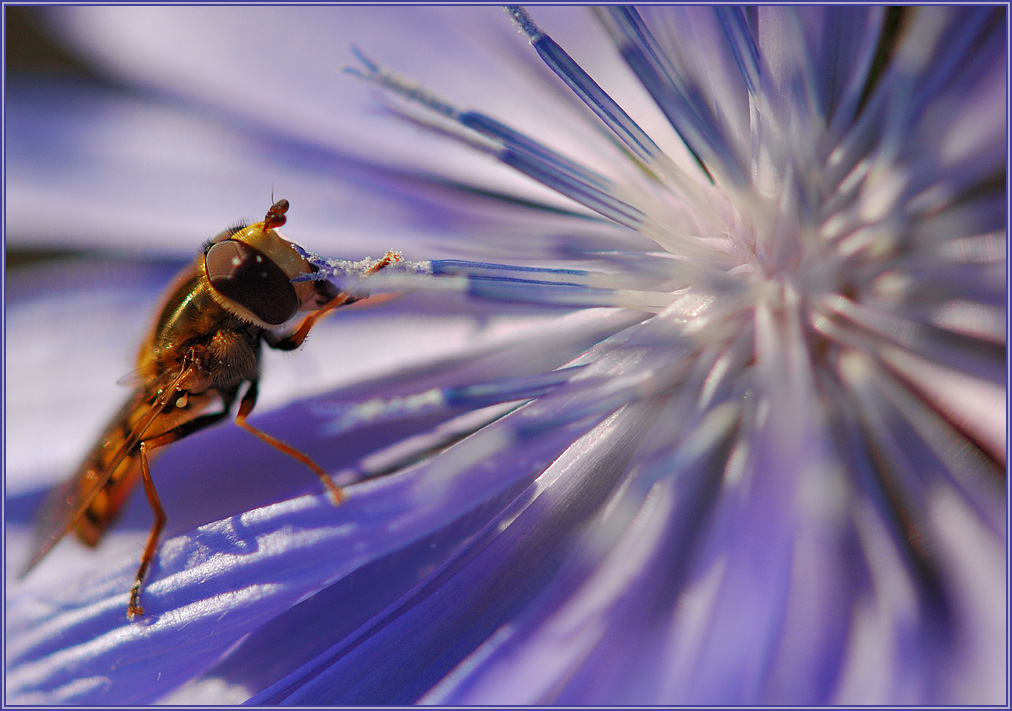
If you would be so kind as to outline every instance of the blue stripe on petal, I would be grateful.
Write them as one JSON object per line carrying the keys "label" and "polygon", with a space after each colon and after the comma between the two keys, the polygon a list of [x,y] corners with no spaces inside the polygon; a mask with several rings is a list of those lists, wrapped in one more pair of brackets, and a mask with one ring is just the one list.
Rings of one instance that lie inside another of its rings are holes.
{"label": "blue stripe on petal", "polygon": [[475,384],[455,385],[386,398],[374,398],[365,402],[318,403],[313,408],[332,421],[326,428],[327,434],[334,434],[366,425],[403,419],[414,419],[420,416],[439,413],[452,414],[461,410],[471,410],[513,401],[526,400],[545,395],[568,381],[582,370],[583,366],[574,366],[547,373]]}
{"label": "blue stripe on petal", "polygon": [[554,40],[539,29],[524,10],[515,6],[508,6],[509,11],[514,20],[529,37],[535,49],[545,62],[631,150],[639,158],[649,164],[663,156],[660,149],[638,125],[625,112]]}
{"label": "blue stripe on petal", "polygon": [[[614,195],[614,186],[605,178],[547,148],[531,138],[482,113],[461,111],[422,87],[386,69],[358,53],[367,71],[348,69],[352,74],[373,82],[411,102],[416,103],[496,143],[500,149],[489,147],[483,149],[495,154],[500,161],[564,195],[621,224],[636,229],[644,222],[644,213],[635,207],[628,205]],[[429,128],[451,138],[466,140],[432,123]],[[424,121],[399,113],[404,118],[424,127]],[[471,144],[473,148],[482,149],[478,144]]]}
{"label": "blue stripe on petal", "polygon": [[748,185],[747,172],[717,124],[698,87],[685,84],[659,48],[647,26],[634,8],[609,8],[609,15],[618,35],[620,51],[627,62],[708,176],[719,175],[740,188]]}
{"label": "blue stripe on petal", "polygon": [[718,6],[713,9],[726,36],[731,53],[750,93],[757,94],[759,87],[760,60],[757,48],[746,18],[744,8],[729,6]]}
{"label": "blue stripe on petal", "polygon": [[522,134],[492,118],[476,112],[460,112],[457,118],[462,125],[490,138],[497,140],[506,148],[527,156],[545,166],[546,170],[551,170],[570,176],[574,179],[602,190],[607,190],[612,187],[611,182],[602,176],[562,156],[529,137]]}

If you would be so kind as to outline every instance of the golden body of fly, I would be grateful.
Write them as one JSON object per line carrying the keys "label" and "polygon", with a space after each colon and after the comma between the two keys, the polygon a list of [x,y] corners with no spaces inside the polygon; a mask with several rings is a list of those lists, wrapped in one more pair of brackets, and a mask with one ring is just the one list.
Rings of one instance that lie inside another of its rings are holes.
{"label": "golden body of fly", "polygon": [[[326,281],[291,282],[295,277],[317,271],[276,229],[285,223],[288,200],[274,202],[262,222],[231,228],[206,243],[198,257],[177,276],[138,355],[136,390],[105,430],[73,478],[52,491],[40,517],[34,552],[26,573],[67,533],[94,547],[117,516],[140,478],[155,517],[130,594],[128,618],[144,614],[139,599],[142,583],[155,552],[166,517],[150,474],[148,459],[150,452],[224,419],[243,390],[235,420],[237,424],[269,444],[304,463],[318,475],[336,505],[343,493],[310,458],[246,422],[257,400],[260,356],[263,342],[273,349],[292,350],[300,346],[315,323],[328,311],[357,300]],[[292,332],[282,335],[275,331],[301,311],[310,312]],[[400,258],[390,252],[369,271],[377,271]]]}

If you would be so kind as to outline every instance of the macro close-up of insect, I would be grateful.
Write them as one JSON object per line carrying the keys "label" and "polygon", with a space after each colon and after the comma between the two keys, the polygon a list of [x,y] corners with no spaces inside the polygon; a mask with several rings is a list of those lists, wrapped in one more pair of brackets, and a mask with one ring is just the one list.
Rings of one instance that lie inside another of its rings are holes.
{"label": "macro close-up of insect", "polygon": [[[234,422],[276,449],[302,462],[318,476],[336,506],[344,496],[325,471],[304,454],[250,424],[247,420],[257,401],[262,344],[282,352],[299,348],[315,324],[331,310],[357,301],[361,297],[340,291],[327,280],[292,282],[294,278],[317,271],[277,229],[285,224],[289,202],[283,199],[273,203],[261,222],[232,226],[207,242],[196,259],[175,278],[141,347],[135,372],[130,375],[135,391],[107,427],[74,476],[51,492],[39,518],[34,553],[24,573],[28,572],[69,532],[88,546],[97,546],[140,479],[155,517],[130,594],[127,615],[130,619],[145,613],[139,602],[142,583],[157,549],[159,537],[167,519],[150,473],[149,458],[153,451],[227,418],[244,387]],[[284,335],[277,331],[302,311],[309,312],[294,329]],[[400,258],[390,252],[365,273],[375,272]],[[218,403],[220,410],[208,412]]]}
{"label": "macro close-up of insect", "polygon": [[5,704],[13,706],[494,707],[1008,706],[1008,8],[1000,5],[602,5],[37,4],[4,6]]}

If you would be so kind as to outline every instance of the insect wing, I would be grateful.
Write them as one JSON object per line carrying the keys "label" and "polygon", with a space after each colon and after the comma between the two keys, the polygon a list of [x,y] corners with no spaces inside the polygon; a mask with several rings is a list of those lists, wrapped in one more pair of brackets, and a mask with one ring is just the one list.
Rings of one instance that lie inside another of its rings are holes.
{"label": "insect wing", "polygon": [[[27,574],[76,524],[109,481],[114,472],[127,457],[133,456],[145,433],[172,400],[178,387],[191,373],[191,368],[184,368],[179,374],[169,374],[150,388],[136,391],[105,430],[98,446],[90,453],[85,463],[75,476],[53,489],[41,510],[32,548],[33,554],[21,575]],[[96,450],[106,446],[116,446],[115,452],[109,457],[99,471],[94,471],[89,465],[95,458]],[[117,443],[113,441],[112,434],[119,430],[122,423],[132,419],[136,422],[127,435]],[[143,409],[139,417],[134,416]]]}

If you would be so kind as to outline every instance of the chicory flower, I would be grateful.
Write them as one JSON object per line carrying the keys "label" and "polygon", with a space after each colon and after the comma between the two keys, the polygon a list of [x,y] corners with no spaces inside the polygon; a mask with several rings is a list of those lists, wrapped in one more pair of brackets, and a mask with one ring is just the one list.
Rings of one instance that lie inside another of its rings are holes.
{"label": "chicory flower", "polygon": [[[295,359],[270,363],[258,425],[313,455],[347,489],[348,501],[335,510],[309,473],[225,425],[176,443],[154,467],[170,523],[144,592],[145,619],[128,623],[125,599],[148,523],[141,496],[95,555],[65,542],[24,582],[11,577],[26,544],[29,506],[42,486],[73,467],[69,444],[44,451],[54,407],[68,429],[98,417],[94,379],[109,381],[169,272],[47,266],[19,279],[8,304],[8,388],[33,373],[8,400],[8,443],[19,426],[21,449],[7,453],[7,701],[27,703],[586,704],[992,704],[1004,700],[1006,607],[1006,15],[995,8],[676,8],[421,8],[58,8],[47,16],[71,43],[123,83],[119,89],[23,84],[8,102],[8,240],[54,235],[69,243],[180,257],[222,226],[206,219],[231,197],[256,216],[271,185],[293,205],[286,234],[308,248],[324,274],[347,287],[347,260],[402,249],[410,267],[369,279],[367,289],[408,295],[370,311],[337,312]],[[80,363],[32,410],[49,350]]]}

